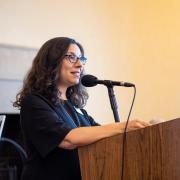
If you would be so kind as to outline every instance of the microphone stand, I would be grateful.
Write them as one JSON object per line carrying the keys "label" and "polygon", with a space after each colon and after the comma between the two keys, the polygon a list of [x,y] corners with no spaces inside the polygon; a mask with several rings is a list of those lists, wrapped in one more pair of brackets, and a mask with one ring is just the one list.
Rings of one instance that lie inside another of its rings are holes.
{"label": "microphone stand", "polygon": [[116,99],[114,92],[112,83],[110,82],[112,81],[106,80],[106,84],[105,85],[107,86],[108,90],[109,97],[111,106],[113,113],[115,121],[116,122],[120,122],[120,119],[118,111],[118,107]]}

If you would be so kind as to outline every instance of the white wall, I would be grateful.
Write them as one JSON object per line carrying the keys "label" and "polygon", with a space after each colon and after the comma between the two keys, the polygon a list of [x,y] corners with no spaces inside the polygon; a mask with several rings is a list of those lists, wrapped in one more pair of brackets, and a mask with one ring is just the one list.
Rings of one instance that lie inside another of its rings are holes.
{"label": "white wall", "polygon": [[[178,74],[180,70],[179,51],[180,33],[180,22],[179,24],[180,13],[179,9],[180,3],[178,0],[151,1],[131,0],[124,1],[120,0],[114,0],[110,1],[106,0],[50,0],[31,0],[27,1],[23,0],[1,0],[0,11],[0,20],[1,24],[0,35],[0,43],[19,45],[24,46],[38,48],[47,40],[56,36],[69,36],[75,38],[84,45],[89,62],[87,64],[86,72],[97,75],[99,78],[128,81],[136,83],[137,89],[137,96],[132,116],[132,118],[139,117],[146,120],[150,119],[154,116],[167,119],[171,119],[180,116],[179,108],[180,100],[179,92],[180,88]],[[89,89],[90,97],[87,107],[88,111],[100,122],[106,123],[113,120],[106,89],[99,86]],[[116,92],[122,119],[126,119],[133,93],[132,89],[119,88],[115,88]]]}

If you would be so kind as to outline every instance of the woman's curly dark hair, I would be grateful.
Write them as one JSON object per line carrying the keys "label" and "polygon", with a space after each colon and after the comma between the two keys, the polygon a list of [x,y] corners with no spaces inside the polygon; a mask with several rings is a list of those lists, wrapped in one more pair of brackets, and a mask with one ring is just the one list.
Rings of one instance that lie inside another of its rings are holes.
{"label": "woman's curly dark hair", "polygon": [[[82,56],[84,56],[84,51],[82,45],[77,42],[73,39],[65,37],[57,37],[52,39],[51,39],[44,43],[44,45],[42,46],[34,59],[32,66],[28,73],[23,82],[23,86],[21,90],[16,96],[16,100],[13,104],[14,107],[18,107],[20,110],[22,103],[23,99],[28,95],[32,93],[39,93],[49,99],[49,100],[55,104],[59,102],[60,101],[58,97],[61,93],[58,89],[58,83],[61,77],[60,76],[59,78],[62,64],[62,61],[66,54],[71,43],[72,44],[76,44],[80,49]],[[88,98],[88,95],[86,90],[82,85],[81,83],[80,83],[76,85],[68,88],[66,93],[67,97],[75,107],[81,108],[85,105]],[[82,77],[83,73],[81,73]]]}

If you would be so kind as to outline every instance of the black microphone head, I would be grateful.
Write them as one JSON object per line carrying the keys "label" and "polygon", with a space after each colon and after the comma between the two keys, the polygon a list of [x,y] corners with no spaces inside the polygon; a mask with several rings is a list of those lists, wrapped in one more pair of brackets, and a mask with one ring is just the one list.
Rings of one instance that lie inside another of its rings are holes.
{"label": "black microphone head", "polygon": [[96,77],[92,75],[84,75],[81,79],[82,86],[83,85],[86,87],[92,87],[97,85],[97,79],[98,81],[97,77]]}

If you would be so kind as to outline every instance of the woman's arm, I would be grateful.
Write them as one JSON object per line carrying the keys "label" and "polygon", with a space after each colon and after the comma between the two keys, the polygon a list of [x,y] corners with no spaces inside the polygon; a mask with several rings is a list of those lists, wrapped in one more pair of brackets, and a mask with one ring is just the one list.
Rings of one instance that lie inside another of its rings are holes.
{"label": "woman's arm", "polygon": [[[125,126],[125,122],[121,123],[114,123],[101,126],[85,127],[81,127],[73,129],[66,135],[64,139],[59,145],[60,148],[68,149],[72,149],[82,146],[90,144],[104,138],[113,136],[118,134],[123,133]],[[137,120],[133,120],[129,122],[127,130],[130,131],[130,130],[134,130],[139,128],[143,128],[149,125],[149,123],[142,121]]]}

